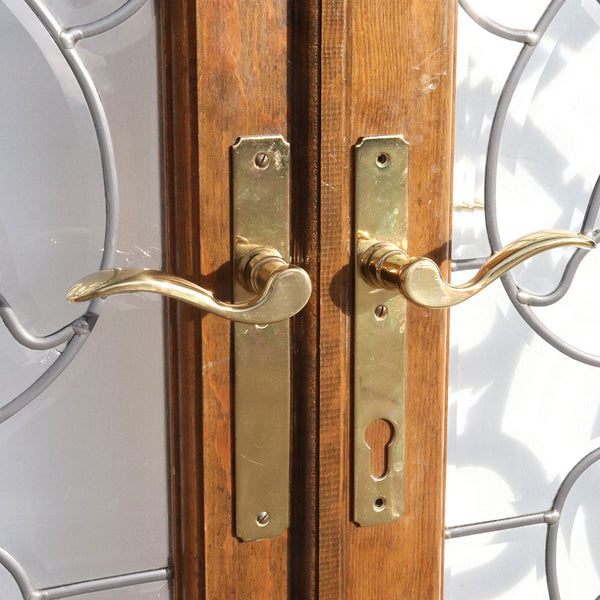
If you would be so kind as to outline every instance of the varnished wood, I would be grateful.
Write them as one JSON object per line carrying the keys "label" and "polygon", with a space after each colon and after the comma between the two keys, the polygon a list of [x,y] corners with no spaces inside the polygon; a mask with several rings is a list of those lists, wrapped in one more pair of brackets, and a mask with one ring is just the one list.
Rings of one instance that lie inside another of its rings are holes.
{"label": "varnished wood", "polygon": [[352,301],[351,291],[353,287],[348,266],[351,259],[351,190],[350,151],[348,99],[350,94],[348,41],[349,35],[349,7],[353,0],[327,0],[322,4],[321,47],[321,88],[320,235],[320,285],[321,291],[320,316],[319,395],[319,521],[318,538],[319,560],[318,567],[319,579],[318,598],[330,600],[346,598],[345,579],[349,510],[349,460],[351,356],[350,352]]}
{"label": "varnished wood", "polygon": [[[196,366],[201,363],[201,330],[197,312],[187,305],[169,302],[171,428],[172,531],[174,572],[174,593],[176,598],[198,599],[203,597],[205,549],[203,534],[202,508],[204,504],[203,486],[199,484],[203,474],[202,421],[202,400],[199,394],[200,376]],[[171,272],[187,276],[193,280],[200,274],[199,250],[194,224],[198,222],[198,182],[196,165],[198,161],[197,126],[196,12],[194,3],[183,0],[173,0],[162,5],[164,64],[163,80],[165,115],[164,123],[165,149],[167,267]]]}
{"label": "varnished wood", "polygon": [[292,324],[293,346],[293,403],[291,513],[289,578],[290,599],[305,600],[316,598],[318,577],[317,567],[318,453],[318,335],[319,289],[317,284],[319,275],[319,200],[320,180],[319,176],[320,136],[319,124],[320,28],[320,0],[290,1],[289,24],[289,134],[292,151],[292,231],[293,261],[308,272],[314,285],[312,299],[302,312],[294,318]]}
{"label": "varnished wood", "polygon": [[410,250],[445,262],[449,250],[455,0],[382,0],[265,0],[259,3],[236,0],[170,0],[163,4],[165,64],[165,114],[168,268],[214,290],[218,298],[231,299],[229,149],[237,136],[282,133],[292,143],[293,261],[307,269],[317,289],[306,310],[293,320],[294,402],[291,528],[284,538],[242,545],[233,535],[232,409],[230,324],[211,316],[201,316],[185,306],[170,306],[174,563],[177,600],[366,600],[433,600],[441,597],[445,432],[446,314],[414,307],[409,310],[407,428],[407,511],[397,524],[358,529],[351,521],[351,354],[352,286],[348,266],[352,260],[352,146],[360,136],[403,133],[411,145]]}
{"label": "varnished wood", "polygon": [[[450,203],[452,160],[455,3],[449,0],[374,2],[367,0],[323,0],[322,33],[321,158],[321,249],[319,515],[319,600],[409,600],[442,598],[442,580],[447,314],[410,307],[408,319],[408,386],[406,412],[406,512],[397,523],[361,529],[350,522],[351,458],[349,448],[351,401],[351,284],[344,266],[350,262],[351,210],[351,147],[361,136],[403,134],[411,146],[409,186],[410,190],[409,246],[412,253],[423,253],[443,263],[448,257],[450,234]],[[387,359],[382,347],[381,361]]]}
{"label": "varnished wood", "polygon": [[[287,136],[287,3],[283,0],[271,0],[260,3],[226,0],[168,0],[164,13],[167,112],[168,204],[169,268],[211,290],[219,299],[230,300],[232,291],[230,256],[230,148],[238,136],[276,134]],[[288,537],[243,544],[233,534],[232,407],[232,349],[229,322],[210,315],[203,315],[178,307],[171,312],[172,365],[175,569],[177,599],[279,600],[287,596]]]}
{"label": "varnished wood", "polygon": [[[198,234],[202,244],[201,256],[203,284],[221,298],[231,298],[230,221],[229,148],[238,136],[276,134],[287,136],[287,7],[284,1],[254,3],[229,0],[198,1],[199,13],[197,21],[198,51],[199,205],[200,216]],[[204,511],[206,600],[231,599],[279,600],[287,595],[287,537],[245,544],[233,537],[232,423],[232,404],[230,323],[207,314],[202,321],[202,387],[204,427],[203,440],[205,468],[204,479]]]}

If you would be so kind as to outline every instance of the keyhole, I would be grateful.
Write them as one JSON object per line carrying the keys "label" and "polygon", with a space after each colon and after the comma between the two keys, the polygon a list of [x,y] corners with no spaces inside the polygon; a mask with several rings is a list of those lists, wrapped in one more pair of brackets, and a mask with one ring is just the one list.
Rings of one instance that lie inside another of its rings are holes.
{"label": "keyhole", "polygon": [[384,419],[377,419],[368,425],[365,435],[365,441],[370,450],[370,467],[371,475],[374,479],[379,480],[383,479],[387,475],[388,469],[388,459],[389,449],[394,437],[394,427],[390,422]]}

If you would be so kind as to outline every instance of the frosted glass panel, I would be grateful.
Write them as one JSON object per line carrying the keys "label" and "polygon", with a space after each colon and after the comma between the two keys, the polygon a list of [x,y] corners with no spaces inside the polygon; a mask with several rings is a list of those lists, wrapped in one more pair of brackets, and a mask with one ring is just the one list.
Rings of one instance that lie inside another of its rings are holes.
{"label": "frosted glass panel", "polygon": [[560,528],[560,542],[558,550],[558,571],[563,600],[578,600],[582,598],[594,599],[598,597],[600,589],[600,535],[600,514],[598,510],[598,499],[600,495],[600,466],[596,462],[578,481],[572,490],[563,511]]}
{"label": "frosted glass panel", "polygon": [[[451,311],[450,389],[448,442],[447,525],[452,526],[547,511],[567,473],[589,452],[600,446],[600,416],[597,390],[600,385],[600,370],[567,357],[539,337],[515,310],[500,283]],[[511,103],[501,144],[498,174],[498,222],[503,244],[529,232],[552,227],[578,231],[600,171],[596,144],[600,123],[597,83],[588,76],[600,65],[600,2],[567,0],[534,52]],[[485,166],[488,137],[499,94],[523,45],[498,38],[483,30],[461,10],[459,18],[456,131],[454,259],[489,256],[483,211]],[[548,600],[545,563],[546,525],[448,540],[446,546],[446,598],[456,600]],[[593,467],[575,486],[564,509],[559,531],[558,570],[562,598],[593,599],[600,595],[600,553],[593,506],[600,483],[600,469]],[[594,250],[584,260],[566,297],[552,306],[533,310],[549,329],[582,350],[600,355],[600,281],[600,253]],[[522,288],[541,295],[557,286],[571,251],[554,251],[535,258],[517,269],[514,277]],[[493,20],[515,27],[532,28],[548,4],[545,0],[495,2],[482,0],[470,3]],[[472,277],[473,271],[453,272],[454,283]]]}
{"label": "frosted glass panel", "polygon": [[[165,567],[169,563],[168,483],[166,401],[166,364],[163,302],[157,296],[116,297],[105,303],[99,320],[84,347],[57,380],[27,407],[0,426],[0,545],[22,565],[35,587],[40,588]],[[0,77],[11,84],[0,86],[0,205],[0,289],[26,327],[36,335],[46,335],[80,315],[86,307],[69,305],[63,297],[73,282],[99,267],[104,242],[105,206],[102,172],[95,130],[81,91],[58,49],[23,0],[0,0]],[[162,267],[162,255],[159,57],[157,26],[157,3],[149,0],[134,17],[108,33],[79,43],[77,49],[100,92],[112,134],[121,196],[117,266]],[[58,357],[62,348],[35,352],[18,345],[0,322],[0,407],[26,388]],[[59,21],[70,26],[101,17],[123,4],[107,0],[86,1],[47,2]],[[92,598],[168,598],[167,584],[151,584],[88,596]],[[0,567],[0,598],[18,598],[12,578]]]}
{"label": "frosted glass panel", "polygon": [[543,551],[545,540],[545,530],[540,526],[456,539],[447,543],[446,569],[447,575],[445,598],[460,600],[485,600],[499,598],[521,600],[539,600],[548,598],[544,583],[544,560]]}
{"label": "frosted glass panel", "polygon": [[[93,270],[99,264],[104,236],[104,196],[98,146],[92,122],[81,91],[65,61],[47,33],[22,0],[0,2],[0,73],[5,84],[0,87],[0,153],[2,164],[0,171],[0,275],[1,291],[26,327],[38,335],[48,334],[71,321],[83,312],[82,307],[70,305],[64,301],[64,292],[82,269]],[[18,344],[2,329],[0,333],[0,377],[3,383],[0,404],[4,404],[34,381],[58,355],[55,350],[31,351]]]}

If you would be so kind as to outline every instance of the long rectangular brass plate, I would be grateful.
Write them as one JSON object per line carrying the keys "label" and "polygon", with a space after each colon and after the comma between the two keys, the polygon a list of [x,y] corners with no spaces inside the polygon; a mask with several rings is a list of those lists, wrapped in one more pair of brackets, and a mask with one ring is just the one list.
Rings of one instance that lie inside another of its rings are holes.
{"label": "long rectangular brass plate", "polygon": [[[398,291],[374,289],[363,280],[357,263],[355,267],[354,381],[354,521],[363,526],[395,522],[404,511],[405,448],[405,405],[406,301]],[[364,138],[355,146],[356,257],[364,239],[393,241],[406,250],[407,225],[408,145],[401,136]],[[369,438],[373,434],[377,444]]]}
{"label": "long rectangular brass plate", "polygon": [[[235,372],[235,489],[236,535],[245,542],[283,535],[289,524],[290,420],[290,325],[287,321],[263,326],[234,323]],[[236,240],[276,249],[286,261],[290,259],[289,238],[290,233],[289,182],[290,156],[289,144],[280,136],[240,138],[233,147],[232,156],[233,180],[233,230]],[[234,284],[234,301],[238,303],[253,297],[255,293],[249,292],[236,280]]]}

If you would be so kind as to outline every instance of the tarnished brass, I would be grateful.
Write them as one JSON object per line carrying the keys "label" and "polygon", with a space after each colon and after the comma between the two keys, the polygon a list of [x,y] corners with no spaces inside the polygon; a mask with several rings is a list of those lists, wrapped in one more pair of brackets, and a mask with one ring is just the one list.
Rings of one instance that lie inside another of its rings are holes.
{"label": "tarnished brass", "polygon": [[453,285],[443,280],[438,266],[430,259],[421,257],[417,258],[411,257],[396,245],[389,242],[380,242],[368,238],[368,234],[363,233],[358,246],[361,277],[374,288],[391,289],[399,290],[405,297],[416,304],[429,308],[445,308],[461,303],[482,290],[518,264],[544,251],[559,247],[568,246],[590,249],[596,245],[593,240],[583,235],[561,230],[543,230],[526,235],[507,245],[487,261],[470,281],[459,285]]}
{"label": "tarnished brass", "polygon": [[[406,300],[393,289],[374,289],[361,275],[362,266],[358,260],[355,267],[354,370],[354,474],[353,518],[355,522],[363,526],[388,523],[397,520],[404,511],[405,443],[405,360]],[[386,138],[364,138],[356,145],[355,152],[356,250],[359,257],[360,231],[376,231],[383,239],[406,240],[407,226],[408,146],[401,136]],[[384,474],[371,472],[371,450],[367,443],[366,434],[370,424],[379,420],[386,421],[392,431],[391,440],[384,450],[387,454]]]}
{"label": "tarnished brass", "polygon": [[[235,368],[235,531],[240,540],[251,541],[283,535],[289,524],[290,498],[290,469],[291,353],[289,320],[263,327],[239,323],[234,325]],[[236,237],[237,276],[234,286],[234,300],[238,303],[248,302],[265,281],[277,276],[290,257],[290,204],[289,189],[290,151],[288,143],[281,136],[241,138],[234,146],[232,153],[233,213],[233,232]],[[275,261],[265,261],[259,247],[248,248],[247,240],[272,248],[286,261],[277,266]],[[304,305],[310,294],[310,285],[303,299]]]}

